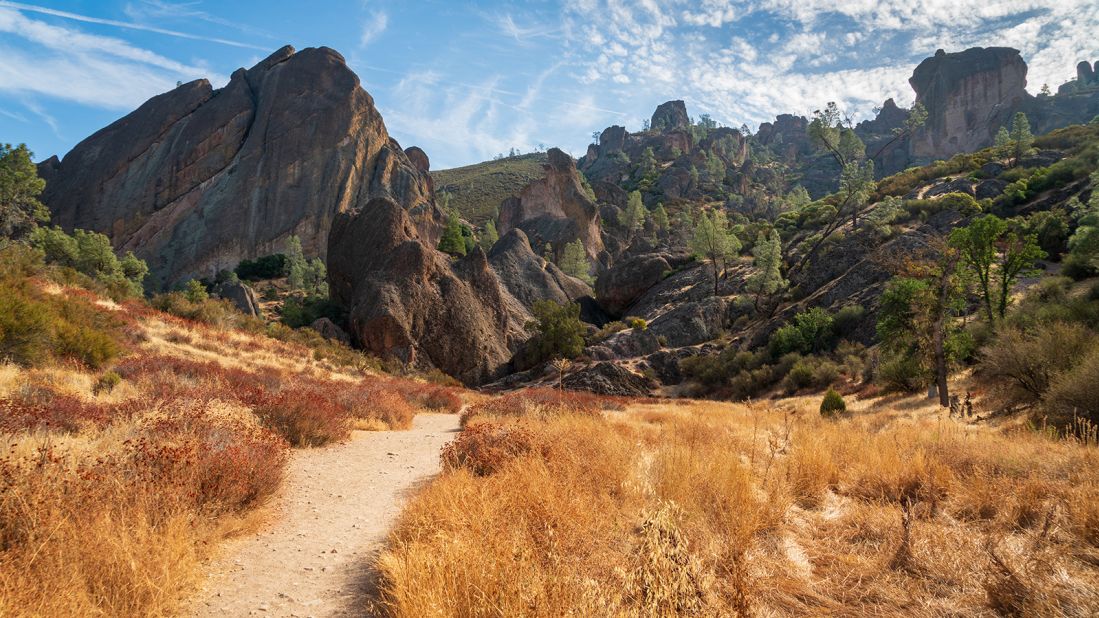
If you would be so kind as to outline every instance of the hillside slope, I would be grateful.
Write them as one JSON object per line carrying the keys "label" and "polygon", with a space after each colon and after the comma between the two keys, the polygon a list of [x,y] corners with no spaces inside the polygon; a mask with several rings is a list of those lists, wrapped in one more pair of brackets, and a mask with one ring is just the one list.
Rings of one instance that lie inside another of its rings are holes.
{"label": "hillside slope", "polygon": [[542,166],[547,160],[546,153],[532,153],[462,167],[430,172],[437,192],[450,194],[450,206],[457,208],[463,218],[477,226],[483,225],[485,221],[496,216],[496,210],[505,198],[518,195],[519,191],[529,183],[544,176]]}

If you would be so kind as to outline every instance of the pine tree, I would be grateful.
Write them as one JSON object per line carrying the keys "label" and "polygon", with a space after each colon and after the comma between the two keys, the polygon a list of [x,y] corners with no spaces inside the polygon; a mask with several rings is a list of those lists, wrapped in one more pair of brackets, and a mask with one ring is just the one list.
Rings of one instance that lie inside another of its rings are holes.
{"label": "pine tree", "polygon": [[1013,118],[1010,135],[1013,147],[1012,154],[1016,162],[1029,151],[1033,144],[1034,138],[1031,132],[1030,125],[1027,116],[1022,112],[1017,112]]}
{"label": "pine tree", "polygon": [[308,267],[303,251],[301,242],[299,236],[293,235],[288,238],[287,244],[286,257],[287,255],[285,270],[289,287],[293,290],[300,290],[304,289],[306,276],[306,272]]}
{"label": "pine tree", "polygon": [[994,144],[994,153],[996,157],[1005,157],[1009,155],[1011,150],[1011,137],[1006,127],[1000,127],[995,137]]}
{"label": "pine tree", "polygon": [[463,237],[461,224],[457,212],[451,210],[448,214],[447,222],[439,242],[438,249],[448,254],[462,256],[466,255],[466,245]]}
{"label": "pine tree", "polygon": [[499,238],[495,222],[491,218],[485,223],[485,228],[479,239],[482,249],[487,253],[495,244]]}
{"label": "pine tree", "polygon": [[695,225],[690,245],[691,250],[698,256],[710,261],[714,272],[714,296],[718,294],[719,278],[721,271],[725,270],[728,260],[738,252],[741,245],[738,239],[730,232],[724,212],[717,210],[710,214],[702,213]]}
{"label": "pine tree", "polygon": [[761,232],[752,251],[756,273],[750,277],[747,283],[748,289],[756,294],[756,305],[758,309],[761,297],[770,296],[786,286],[786,282],[781,275],[782,253],[781,240],[776,229],[772,229],[768,236]]}
{"label": "pine tree", "polygon": [[625,228],[627,235],[627,240],[632,239],[635,233],[644,227],[647,214],[639,191],[634,191],[629,194],[627,207],[619,215],[619,223]]}
{"label": "pine tree", "polygon": [[669,228],[669,220],[668,215],[662,203],[658,203],[656,207],[651,214],[651,218],[654,228],[654,233],[658,235],[663,235],[667,233]]}
{"label": "pine tree", "polygon": [[591,265],[587,258],[586,251],[580,239],[574,241],[567,244],[557,265],[567,274],[577,278],[590,284],[592,283],[592,278],[589,272]]}

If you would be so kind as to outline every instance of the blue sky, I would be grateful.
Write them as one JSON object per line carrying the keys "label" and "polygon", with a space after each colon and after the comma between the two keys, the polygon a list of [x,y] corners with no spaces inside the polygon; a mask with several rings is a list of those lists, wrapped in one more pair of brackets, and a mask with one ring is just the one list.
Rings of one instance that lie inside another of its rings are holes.
{"label": "blue sky", "polygon": [[421,145],[437,169],[477,162],[514,147],[526,152],[540,145],[559,146],[579,157],[594,131],[615,123],[635,130],[661,101],[682,97],[692,115],[707,113],[723,124],[755,126],[779,113],[806,114],[833,99],[859,120],[889,96],[906,106],[913,97],[907,81],[915,64],[941,47],[953,52],[973,46],[1004,45],[1019,48],[1030,67],[1028,89],[1035,94],[1044,82],[1053,88],[1072,77],[1079,59],[1099,60],[1099,0],[846,0],[578,0],[506,2],[346,0],[321,2],[280,0],[222,2],[194,0],[0,1],[0,142],[27,143],[40,159],[65,152],[88,135],[178,82],[205,76],[219,87],[238,66],[250,66],[285,43],[300,48],[325,45],[341,51],[374,98],[392,135],[404,146]]}

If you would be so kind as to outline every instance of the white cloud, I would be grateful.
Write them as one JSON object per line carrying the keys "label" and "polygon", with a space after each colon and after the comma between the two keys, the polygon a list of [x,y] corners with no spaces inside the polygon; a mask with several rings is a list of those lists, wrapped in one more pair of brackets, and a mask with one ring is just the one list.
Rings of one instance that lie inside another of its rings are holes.
{"label": "white cloud", "polygon": [[20,11],[43,14],[81,22],[103,25],[126,29],[144,31],[186,39],[207,41],[237,47],[257,49],[267,49],[263,47],[243,42],[182,32],[135,23],[94,17],[75,13],[4,0],[0,0],[0,8],[16,9]]}
{"label": "white cloud", "polygon": [[[1017,0],[1005,3],[982,0],[756,0],[647,0],[639,4],[616,0],[573,0],[566,5],[570,43],[591,51],[595,59],[577,68],[577,78],[588,83],[629,83],[632,91],[652,97],[685,98],[693,113],[707,112],[728,125],[769,120],[779,113],[807,113],[835,100],[857,119],[872,115],[872,109],[891,96],[901,105],[909,105],[914,97],[907,80],[918,61],[941,47],[955,52],[973,46],[1007,45],[1019,48],[1029,66],[1029,86],[1033,93],[1045,82],[1053,88],[1072,77],[1077,60],[1099,58],[1099,9],[1093,0]],[[590,42],[603,37],[610,39],[596,46]]]}
{"label": "white cloud", "polygon": [[366,47],[384,33],[388,26],[388,14],[383,11],[378,11],[372,13],[363,25],[360,37],[360,47]]}
{"label": "white cloud", "polygon": [[[115,38],[90,34],[28,18],[17,11],[0,6],[0,55],[4,60],[0,65],[0,91],[23,95],[42,95],[108,109],[132,109],[154,95],[173,88],[177,81],[188,81],[211,74],[207,68],[185,64]],[[212,81],[223,84],[224,78],[213,75]]]}

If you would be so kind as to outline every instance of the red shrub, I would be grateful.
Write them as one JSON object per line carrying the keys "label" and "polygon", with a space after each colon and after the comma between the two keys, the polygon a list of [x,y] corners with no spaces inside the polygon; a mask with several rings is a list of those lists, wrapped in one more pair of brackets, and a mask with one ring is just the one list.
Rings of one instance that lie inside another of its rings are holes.
{"label": "red shrub", "polygon": [[396,388],[394,381],[383,379],[365,379],[355,388],[344,388],[339,395],[340,402],[345,405],[350,416],[361,419],[378,419],[393,429],[405,429],[411,426],[416,411],[405,396]]}
{"label": "red shrub", "polygon": [[276,491],[282,478],[287,458],[287,442],[273,432],[238,419],[212,418],[196,405],[173,407],[166,418],[160,419],[146,426],[140,437],[130,442],[131,462],[138,479],[150,483],[159,491],[172,491],[189,505],[208,512],[241,511],[265,499]]}
{"label": "red shrub", "polygon": [[441,455],[442,465],[447,469],[465,468],[477,476],[487,476],[499,470],[510,461],[520,456],[533,451],[536,447],[535,434],[528,429],[514,423],[485,422],[468,425],[457,438],[444,446]]}
{"label": "red shrub", "polygon": [[320,446],[349,437],[351,417],[345,407],[322,389],[304,385],[292,385],[274,394],[254,407],[254,411],[264,424],[284,437],[294,446],[305,447]]}
{"label": "red shrub", "polygon": [[453,413],[458,413],[462,410],[464,403],[458,388],[406,380],[395,380],[397,387],[413,405],[429,410]]}
{"label": "red shrub", "polygon": [[38,389],[24,395],[0,399],[0,433],[12,433],[24,430],[45,429],[71,433],[77,432],[86,425],[102,427],[117,419],[128,418],[146,406],[145,402],[134,400],[113,404],[104,404],[96,402],[87,402],[71,396],[57,394],[47,390]]}

